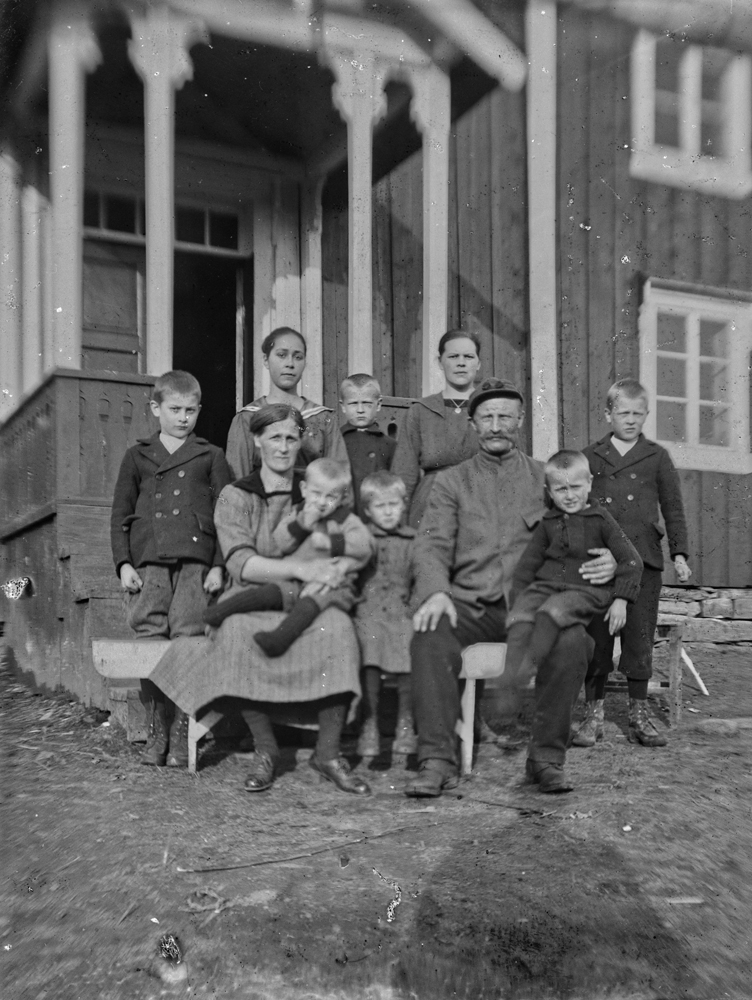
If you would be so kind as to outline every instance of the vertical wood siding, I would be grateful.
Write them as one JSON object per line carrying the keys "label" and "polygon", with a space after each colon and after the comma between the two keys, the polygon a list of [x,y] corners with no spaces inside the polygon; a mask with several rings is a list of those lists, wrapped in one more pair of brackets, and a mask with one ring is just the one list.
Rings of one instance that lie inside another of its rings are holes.
{"label": "vertical wood siding", "polygon": [[[528,391],[528,289],[526,207],[525,116],[524,95],[506,93],[497,88],[454,123],[450,143],[448,328],[463,326],[478,333],[482,343],[483,372],[512,379]],[[375,184],[373,194],[373,300],[374,370],[385,394],[406,397],[421,396],[422,302],[422,165],[419,151]],[[346,372],[347,360],[338,347],[347,327],[347,215],[342,208],[325,208],[322,248],[324,284],[325,400],[330,406],[336,397],[336,383]]]}
{"label": "vertical wood siding", "polygon": [[[711,197],[629,178],[630,117],[629,96],[629,54],[633,34],[630,28],[562,6],[560,15],[558,87],[559,180],[558,227],[561,350],[560,374],[563,445],[578,447],[607,433],[603,413],[607,388],[616,378],[639,374],[638,314],[641,280],[650,275],[748,291],[752,289],[752,198],[741,201]],[[752,586],[752,535],[748,527],[752,505],[752,477],[681,470],[681,475],[690,533],[690,558],[695,574],[693,582],[710,586]]]}

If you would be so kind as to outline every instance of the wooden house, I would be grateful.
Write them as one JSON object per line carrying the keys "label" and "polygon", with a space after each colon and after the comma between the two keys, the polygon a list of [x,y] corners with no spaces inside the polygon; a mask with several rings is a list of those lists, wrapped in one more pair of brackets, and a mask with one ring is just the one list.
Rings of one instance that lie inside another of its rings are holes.
{"label": "wooden house", "polygon": [[374,371],[397,417],[406,400],[440,389],[435,344],[448,327],[472,327],[481,337],[483,370],[517,380],[528,396],[527,448],[542,458],[561,445],[580,446],[602,434],[605,391],[617,376],[638,375],[655,396],[648,433],[667,443],[683,472],[697,582],[726,588],[752,586],[750,402],[749,359],[752,342],[752,206],[750,38],[746,20],[696,19],[692,38],[673,26],[671,5],[507,0],[253,0],[29,0],[3,6],[0,45],[0,583],[29,576],[31,584],[18,602],[0,598],[7,650],[40,683],[104,705],[106,692],[91,666],[90,637],[126,635],[108,544],[109,502],[124,448],[151,429],[147,402],[153,377],[175,366],[195,372],[205,392],[199,432],[222,445],[234,411],[265,389],[258,344],[278,324],[300,328],[309,344],[304,393],[334,406],[339,380],[347,371]]}

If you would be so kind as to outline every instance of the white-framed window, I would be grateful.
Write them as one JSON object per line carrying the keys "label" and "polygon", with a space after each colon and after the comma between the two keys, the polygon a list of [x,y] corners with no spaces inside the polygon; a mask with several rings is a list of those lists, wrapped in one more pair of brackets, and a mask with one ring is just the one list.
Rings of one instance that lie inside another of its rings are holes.
{"label": "white-framed window", "polygon": [[631,58],[631,100],[632,146],[630,172],[632,176],[662,184],[692,189],[719,196],[742,198],[752,192],[752,57],[713,47],[696,45],[676,36],[657,36],[640,30],[634,39]]}
{"label": "white-framed window", "polygon": [[640,353],[640,380],[649,393],[650,411],[644,429],[645,436],[657,441],[668,449],[677,467],[692,469],[744,474],[752,473],[750,368],[752,345],[752,296],[720,290],[707,290],[652,278],[645,283],[639,319]]}

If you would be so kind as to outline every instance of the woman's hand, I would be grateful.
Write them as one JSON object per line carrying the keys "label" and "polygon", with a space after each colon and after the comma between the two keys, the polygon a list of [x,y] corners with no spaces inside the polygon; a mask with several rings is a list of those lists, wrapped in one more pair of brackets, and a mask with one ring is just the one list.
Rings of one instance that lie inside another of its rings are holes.
{"label": "woman's hand", "polygon": [[331,588],[336,588],[344,582],[348,563],[346,559],[336,558],[332,559],[316,559],[308,561],[302,561],[297,568],[295,576],[304,583],[310,583],[323,584]]}
{"label": "woman's hand", "polygon": [[616,560],[608,548],[596,548],[587,550],[589,554],[597,557],[585,563],[579,568],[579,572],[587,582],[593,585],[602,585],[611,581],[615,575],[617,564]]}
{"label": "woman's hand", "polygon": [[222,567],[216,566],[210,569],[204,581],[203,588],[206,593],[213,594],[222,590],[224,580]]}

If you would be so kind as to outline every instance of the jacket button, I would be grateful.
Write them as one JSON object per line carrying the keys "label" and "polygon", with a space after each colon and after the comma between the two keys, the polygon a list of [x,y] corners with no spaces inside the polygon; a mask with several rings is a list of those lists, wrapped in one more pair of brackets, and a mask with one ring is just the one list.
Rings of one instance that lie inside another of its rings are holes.
{"label": "jacket button", "polygon": [[161,481],[163,477],[163,474],[161,474],[157,473],[155,478]]}
{"label": "jacket button", "polygon": [[157,512],[155,516],[156,516],[157,519],[161,518],[163,516],[161,512]]}
{"label": "jacket button", "polygon": [[630,478],[632,479],[636,479],[637,477],[635,473],[631,473],[633,474],[630,474]]}
{"label": "jacket button", "polygon": [[173,495],[176,496],[180,495],[180,489],[176,489],[173,491]]}
{"label": "jacket button", "polygon": [[615,480],[616,478],[615,474],[614,475],[609,476],[610,481],[611,480]]}
{"label": "jacket button", "polygon": [[178,508],[176,508],[172,510],[173,515],[179,515],[180,512]]}
{"label": "jacket button", "polygon": [[608,497],[606,499],[606,503],[610,503],[612,502],[612,498]]}
{"label": "jacket button", "polygon": [[181,479],[182,478],[185,476],[185,472],[184,470],[180,470],[178,473],[178,475]]}
{"label": "jacket button", "polygon": [[634,500],[634,496],[630,494],[627,497],[628,500],[630,501]]}
{"label": "jacket button", "polygon": [[155,499],[160,499],[162,498],[162,494],[159,492],[155,494]]}

